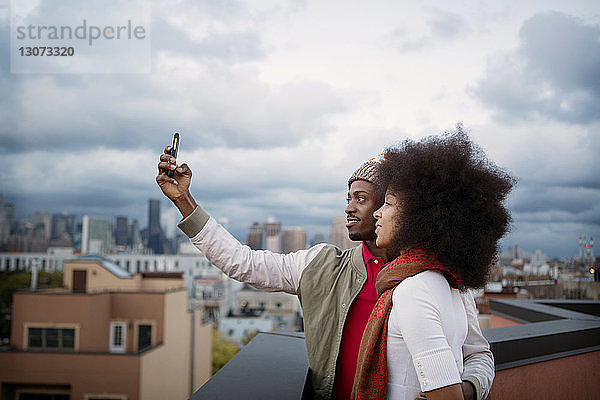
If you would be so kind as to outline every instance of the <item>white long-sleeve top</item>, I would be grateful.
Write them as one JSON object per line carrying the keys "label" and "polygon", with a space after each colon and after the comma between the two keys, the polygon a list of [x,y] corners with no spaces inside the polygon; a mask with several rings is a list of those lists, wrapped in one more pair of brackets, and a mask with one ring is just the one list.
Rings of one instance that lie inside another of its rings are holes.
{"label": "white long-sleeve top", "polygon": [[388,399],[400,400],[417,398],[420,391],[428,391],[461,382],[463,371],[463,348],[469,332],[469,318],[466,310],[474,308],[472,297],[462,295],[459,290],[451,288],[441,272],[429,270],[403,280],[393,292],[392,307],[388,323],[387,355],[388,363]]}
{"label": "white long-sleeve top", "polygon": [[[212,218],[198,206],[194,212],[179,223],[179,227],[189,236],[192,243],[207,257],[210,262],[232,278],[252,285],[263,290],[280,291],[296,294],[303,271],[326,245],[320,244],[308,249],[284,255],[263,250],[253,250],[242,244]],[[473,383],[476,389],[478,400],[487,398],[494,376],[494,360],[487,341],[483,336],[479,327],[474,300],[470,292],[459,292],[466,311],[468,331],[462,347],[464,362],[464,369],[462,379]]]}

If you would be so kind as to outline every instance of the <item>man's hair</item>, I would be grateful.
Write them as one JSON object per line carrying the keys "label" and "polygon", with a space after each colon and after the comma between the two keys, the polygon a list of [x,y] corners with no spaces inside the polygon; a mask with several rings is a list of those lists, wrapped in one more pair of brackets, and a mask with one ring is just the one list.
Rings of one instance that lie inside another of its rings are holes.
{"label": "man's hair", "polygon": [[386,149],[383,162],[378,169],[378,180],[390,192],[399,197],[398,227],[387,253],[389,257],[397,257],[402,250],[409,248],[420,248],[433,254],[452,271],[461,276],[465,288],[481,287],[485,284],[490,268],[496,257],[499,239],[506,233],[511,217],[503,202],[516,182],[514,178],[487,159],[483,151],[469,139],[461,124],[441,136],[428,137],[419,141],[407,140],[398,145]]}

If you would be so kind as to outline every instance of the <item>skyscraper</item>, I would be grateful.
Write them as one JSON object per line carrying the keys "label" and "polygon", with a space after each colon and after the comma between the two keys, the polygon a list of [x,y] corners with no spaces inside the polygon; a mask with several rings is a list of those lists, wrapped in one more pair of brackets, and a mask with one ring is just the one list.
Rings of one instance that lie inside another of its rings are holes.
{"label": "skyscraper", "polygon": [[281,250],[280,231],[281,233],[281,223],[276,221],[275,218],[270,216],[267,221],[264,225],[265,239],[265,249],[270,251],[279,253]]}
{"label": "skyscraper", "polygon": [[160,199],[149,199],[148,208],[148,236],[147,247],[152,250],[153,250],[154,254],[163,254],[161,239],[160,211]]}
{"label": "skyscraper", "polygon": [[306,249],[307,242],[307,238],[306,233],[303,228],[299,227],[284,227],[282,234],[282,252],[285,254],[299,250]]}
{"label": "skyscraper", "polygon": [[341,249],[348,249],[357,246],[358,242],[351,241],[348,236],[348,232],[346,226],[346,217],[344,216],[342,217],[337,217],[332,220],[331,231],[331,243],[335,245]]}
{"label": "skyscraper", "polygon": [[258,222],[254,222],[248,229],[247,236],[247,244],[251,249],[256,250],[262,249],[263,247],[262,239],[263,229],[262,225]]}
{"label": "skyscraper", "polygon": [[326,243],[326,241],[325,236],[321,233],[316,233],[312,239],[310,245],[313,246],[320,243]]}
{"label": "skyscraper", "polygon": [[143,242],[140,233],[139,224],[137,220],[135,218],[129,226],[128,234],[129,240],[131,244],[132,249],[137,250],[142,250],[144,246],[143,247]]}
{"label": "skyscraper", "polygon": [[117,216],[114,236],[115,238],[115,246],[121,246],[126,247],[130,245],[129,240],[129,233],[128,218],[125,216]]}
{"label": "skyscraper", "polygon": [[110,223],[109,219],[106,217],[91,217],[85,214],[82,219],[81,250],[83,254],[101,254],[109,250],[112,246],[112,239]]}
{"label": "skyscraper", "polygon": [[7,243],[9,236],[14,228],[15,222],[15,204],[11,203],[4,203],[2,195],[0,192],[0,245]]}
{"label": "skyscraper", "polygon": [[50,240],[51,234],[51,218],[49,213],[36,211],[32,216],[32,223],[34,227],[38,229],[46,240]]}

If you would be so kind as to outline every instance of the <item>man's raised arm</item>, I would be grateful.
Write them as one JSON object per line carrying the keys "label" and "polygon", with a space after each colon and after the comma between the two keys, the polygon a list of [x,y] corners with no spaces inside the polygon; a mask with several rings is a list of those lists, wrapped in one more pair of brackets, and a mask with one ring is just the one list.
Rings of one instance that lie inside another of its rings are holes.
{"label": "man's raised arm", "polygon": [[[189,237],[191,241],[207,258],[210,262],[232,278],[252,285],[260,289],[275,291],[282,291],[295,294],[298,288],[301,274],[306,267],[326,245],[322,243],[307,250],[302,250],[285,255],[261,250],[253,250],[242,244],[203,210],[197,204],[189,190],[192,172],[186,163],[176,167],[174,158],[166,153],[170,150],[168,146],[160,157],[156,181],[165,195],[171,200],[180,211],[184,218],[177,226]],[[167,171],[174,170],[173,178],[168,177]]]}

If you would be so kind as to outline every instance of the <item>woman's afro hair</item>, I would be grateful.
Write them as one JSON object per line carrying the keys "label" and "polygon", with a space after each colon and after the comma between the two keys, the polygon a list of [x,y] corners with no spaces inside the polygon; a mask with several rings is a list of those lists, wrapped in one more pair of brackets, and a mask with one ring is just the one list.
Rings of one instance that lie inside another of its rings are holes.
{"label": "woman's afro hair", "polygon": [[458,124],[455,130],[446,132],[441,136],[432,136],[418,141],[408,140],[385,150],[383,161],[378,170],[378,181],[390,192],[399,197],[400,211],[397,215],[398,227],[392,245],[387,251],[388,258],[398,256],[401,251],[408,248],[420,248],[433,254],[452,271],[461,276],[465,288],[476,288],[485,285],[489,270],[496,258],[499,239],[506,233],[511,217],[503,202],[516,182],[512,176],[487,159],[483,151],[469,139],[462,125]]}

